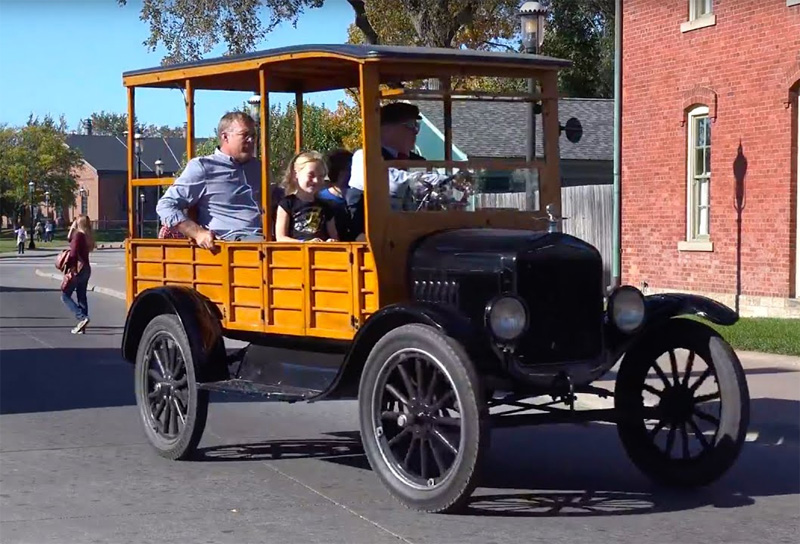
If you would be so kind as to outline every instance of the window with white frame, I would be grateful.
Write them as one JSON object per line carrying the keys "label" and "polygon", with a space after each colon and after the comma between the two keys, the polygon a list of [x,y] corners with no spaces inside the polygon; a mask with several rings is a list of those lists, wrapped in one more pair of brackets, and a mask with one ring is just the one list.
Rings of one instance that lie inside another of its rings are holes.
{"label": "window with white frame", "polygon": [[689,20],[691,21],[712,14],[712,8],[713,0],[689,0],[690,9],[689,10]]}
{"label": "window with white frame", "polygon": [[707,106],[699,106],[688,112],[687,209],[687,241],[700,241],[709,239],[710,210],[711,122],[709,116],[709,110]]}

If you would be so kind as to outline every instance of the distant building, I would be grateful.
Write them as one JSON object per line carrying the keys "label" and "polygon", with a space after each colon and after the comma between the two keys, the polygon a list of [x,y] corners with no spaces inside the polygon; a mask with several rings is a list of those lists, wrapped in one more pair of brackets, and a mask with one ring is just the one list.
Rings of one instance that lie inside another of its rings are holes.
{"label": "distant building", "polygon": [[702,293],[736,308],[737,300],[742,315],[800,316],[800,216],[798,91],[800,87],[800,0],[770,0],[759,2],[708,0],[626,0],[623,10],[622,193],[622,282],[648,287],[649,292],[678,291]]}
{"label": "distant building", "polygon": [[[123,228],[127,226],[127,146],[124,138],[113,136],[85,135],[68,135],[66,141],[68,146],[80,151],[85,161],[75,174],[78,187],[75,206],[63,212],[66,224],[78,214],[87,214],[97,224],[98,228]],[[180,169],[180,165],[185,155],[186,145],[184,138],[170,138],[148,137],[143,139],[143,150],[138,160],[134,157],[134,169],[140,163],[141,177],[156,177],[156,161],[160,159],[163,164],[163,177],[173,177]],[[157,187],[148,187],[143,189],[145,194],[145,212],[147,220],[155,218],[155,204],[159,195]],[[198,139],[196,143],[203,141]]]}
{"label": "distant building", "polygon": [[[525,159],[527,146],[527,105],[520,103],[482,101],[453,101],[451,113],[453,138],[453,160],[505,158],[503,159]],[[559,120],[563,126],[570,117],[576,117],[583,125],[583,137],[577,144],[570,143],[562,133],[559,143],[562,186],[611,184],[613,180],[613,99],[600,99],[564,98],[558,102]],[[417,147],[428,160],[442,160],[444,156],[444,124],[442,103],[434,101],[415,101],[424,119],[417,140]],[[543,154],[542,116],[538,114],[536,129],[537,156]],[[498,177],[504,177],[498,172]]]}

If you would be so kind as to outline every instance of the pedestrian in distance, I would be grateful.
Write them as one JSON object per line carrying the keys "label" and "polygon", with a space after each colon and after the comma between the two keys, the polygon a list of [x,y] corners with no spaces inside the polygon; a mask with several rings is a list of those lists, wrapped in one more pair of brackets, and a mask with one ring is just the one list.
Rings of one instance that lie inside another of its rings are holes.
{"label": "pedestrian in distance", "polygon": [[16,237],[17,242],[18,254],[24,254],[25,250],[25,243],[27,239],[27,232],[24,226],[20,224],[19,228],[14,231],[17,238]]}
{"label": "pedestrian in distance", "polygon": [[[87,288],[91,273],[89,255],[95,248],[94,234],[89,217],[85,215],[78,216],[71,226],[67,237],[70,243],[69,254],[64,269],[64,276],[61,287],[62,293],[61,297],[63,302],[76,317],[78,324],[71,330],[72,334],[83,334],[90,321],[89,317],[87,295]],[[71,298],[74,291],[78,303]]]}

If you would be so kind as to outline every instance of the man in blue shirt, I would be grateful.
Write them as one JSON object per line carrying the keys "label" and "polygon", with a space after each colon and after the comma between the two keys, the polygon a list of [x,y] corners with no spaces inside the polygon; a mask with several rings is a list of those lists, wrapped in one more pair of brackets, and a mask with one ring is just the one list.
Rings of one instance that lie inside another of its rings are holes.
{"label": "man in blue shirt", "polygon": [[[221,119],[218,126],[219,147],[211,155],[193,158],[187,165],[185,169],[159,200],[156,209],[161,221],[168,227],[173,227],[203,248],[214,249],[216,239],[229,241],[248,240],[263,240],[260,200],[261,184],[261,162],[254,157],[256,129],[254,120],[244,112],[227,112]],[[196,221],[189,218],[186,212],[189,207],[196,208]]]}

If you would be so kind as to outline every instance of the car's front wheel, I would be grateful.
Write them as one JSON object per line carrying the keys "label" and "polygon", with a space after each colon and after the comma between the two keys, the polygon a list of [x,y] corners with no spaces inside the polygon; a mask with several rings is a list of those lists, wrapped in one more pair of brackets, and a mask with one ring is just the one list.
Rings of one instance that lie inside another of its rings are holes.
{"label": "car's front wheel", "polygon": [[413,509],[429,512],[451,512],[463,507],[477,484],[478,470],[487,444],[488,422],[478,374],[461,345],[432,327],[410,324],[398,328],[385,335],[372,349],[361,378],[359,393],[359,408],[361,435],[368,460],[382,482],[399,501]]}
{"label": "car's front wheel", "polygon": [[620,367],[615,388],[615,406],[620,418],[617,427],[622,442],[632,462],[649,477],[662,485],[688,487],[706,485],[718,479],[733,465],[743,446],[749,421],[749,394],[744,371],[733,349],[717,332],[703,323],[681,318],[671,320],[642,339],[634,349],[625,355]]}
{"label": "car's front wheel", "polygon": [[191,349],[185,332],[176,315],[159,315],[148,324],[144,331],[138,347],[135,364],[135,388],[137,404],[147,437],[161,456],[172,459],[183,459],[189,457],[195,450],[205,427],[209,400],[208,392],[197,388],[197,379]]}

